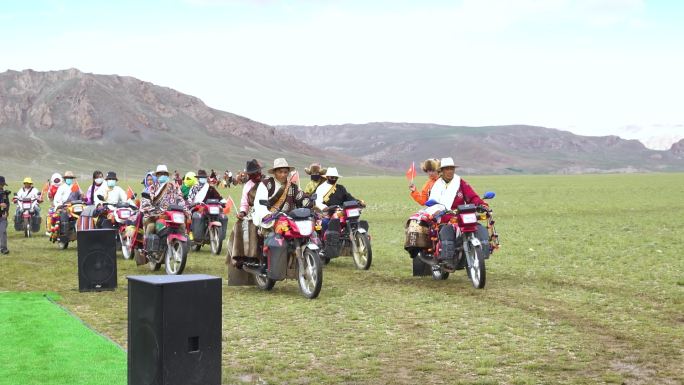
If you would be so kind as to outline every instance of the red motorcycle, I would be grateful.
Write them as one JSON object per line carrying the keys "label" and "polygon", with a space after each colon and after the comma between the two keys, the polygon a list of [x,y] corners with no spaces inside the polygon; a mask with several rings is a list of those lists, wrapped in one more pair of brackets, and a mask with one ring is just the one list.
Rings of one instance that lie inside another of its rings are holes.
{"label": "red motorcycle", "polygon": [[322,259],[326,265],[330,260],[339,256],[351,256],[357,269],[366,270],[370,268],[372,261],[372,256],[371,239],[368,233],[368,222],[359,219],[362,212],[362,208],[358,201],[346,201],[341,207],[336,205],[327,208],[328,212],[331,217],[328,223],[328,226],[323,238],[323,248]]}
{"label": "red motorcycle", "polygon": [[[149,268],[154,271],[159,270],[162,263],[165,265],[166,273],[172,275],[181,275],[186,264],[189,248],[188,239],[182,227],[186,222],[186,217],[182,206],[170,205],[157,219],[155,225],[157,230],[155,234],[151,234],[144,236],[142,249],[140,250],[141,254],[147,258]],[[143,192],[143,197],[149,199],[149,194]],[[142,222],[142,217],[137,220]]]}
{"label": "red motorcycle", "polygon": [[[137,206],[124,202],[116,204],[104,204],[106,209],[101,212],[98,218],[96,227],[101,228],[112,228],[117,230],[117,239],[122,251],[122,255],[124,259],[131,259],[133,255],[133,251],[131,238],[127,236],[127,229],[131,222],[131,218],[136,218],[136,214],[138,210]],[[99,200],[104,200],[102,196],[98,196]]]}
{"label": "red motorcycle", "polygon": [[41,220],[37,213],[36,208],[42,201],[40,194],[40,192],[38,198],[24,198],[20,199],[15,196],[13,202],[19,206],[20,215],[15,216],[15,231],[23,231],[25,237],[30,238],[32,234],[40,231]]}
{"label": "red motorcycle", "polygon": [[[254,275],[257,286],[263,290],[271,290],[274,286],[276,281],[287,279],[297,279],[301,292],[306,298],[313,299],[319,295],[322,285],[323,276],[322,265],[319,255],[318,237],[314,229],[314,212],[307,208],[299,208],[286,213],[280,212],[273,214],[271,220],[275,221],[272,233],[268,235],[264,241],[263,256],[260,260],[245,261],[238,267],[247,273]],[[269,204],[265,199],[259,202],[263,205]]]}
{"label": "red motorcycle", "polygon": [[[459,205],[456,210],[447,210],[445,206],[438,204],[429,207],[411,216],[407,222],[405,247],[413,260],[413,276],[432,275],[435,280],[443,280],[448,278],[449,274],[456,270],[465,269],[468,276],[475,288],[484,288],[486,281],[486,270],[485,261],[499,246],[499,238],[494,226],[493,212],[485,207],[471,204]],[[444,226],[450,226],[453,230],[455,247],[445,253],[442,252],[446,242],[440,240],[439,235]],[[491,200],[496,195],[492,192],[486,192],[482,198]],[[486,222],[486,227],[479,225],[480,221]],[[446,258],[442,258],[441,254],[449,254]]]}
{"label": "red motorcycle", "polygon": [[225,238],[228,217],[223,212],[224,203],[217,199],[208,199],[206,203],[199,203],[194,205],[192,209],[192,213],[191,230],[193,251],[199,251],[203,245],[209,243],[212,254],[219,255],[222,249],[222,245]]}

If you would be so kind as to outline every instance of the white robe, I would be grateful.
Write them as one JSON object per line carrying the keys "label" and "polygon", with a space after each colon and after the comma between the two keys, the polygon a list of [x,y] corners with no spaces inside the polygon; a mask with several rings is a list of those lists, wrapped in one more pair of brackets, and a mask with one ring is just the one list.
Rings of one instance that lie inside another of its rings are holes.
{"label": "white robe", "polygon": [[326,209],[327,207],[328,206],[323,203],[324,196],[335,186],[326,181],[327,182],[325,182],[318,186],[315,192],[316,196],[315,205],[318,208],[322,210]]}
{"label": "white robe", "polygon": [[[127,201],[128,199],[126,192],[119,186],[115,186],[110,190],[108,186],[103,183],[100,187],[95,190],[93,198],[95,204],[106,203],[114,205],[118,203],[122,203]],[[96,195],[102,195],[105,199],[105,201],[100,200]]]}
{"label": "white robe", "polygon": [[270,222],[262,225],[263,218],[271,213],[267,206],[265,206],[259,203],[260,200],[269,200],[280,190],[283,185],[274,178],[275,187],[273,195],[269,196],[267,187],[264,183],[260,183],[256,191],[254,205],[254,211],[252,217],[253,222],[255,226],[259,227],[267,228],[271,228],[275,221]]}
{"label": "white robe", "polygon": [[452,206],[457,194],[460,189],[460,183],[461,179],[458,175],[454,175],[453,179],[448,183],[445,182],[443,178],[439,178],[435,183],[432,188],[428,200],[432,200],[436,202],[445,206],[447,210],[450,210]]}

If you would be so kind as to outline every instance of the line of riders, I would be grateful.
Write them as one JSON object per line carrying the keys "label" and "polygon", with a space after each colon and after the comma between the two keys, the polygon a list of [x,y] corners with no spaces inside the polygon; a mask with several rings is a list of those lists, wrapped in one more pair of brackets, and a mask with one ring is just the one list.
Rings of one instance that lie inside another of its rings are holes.
{"label": "line of riders", "polygon": [[[316,162],[305,169],[311,180],[300,189],[298,172],[283,158],[277,158],[265,176],[257,159],[249,160],[240,176],[244,184],[239,205],[235,206],[236,218],[228,242],[229,285],[255,284],[264,290],[271,290],[276,282],[288,278],[297,279],[302,293],[309,298],[317,298],[322,286],[322,265],[339,256],[351,256],[356,267],[367,271],[372,264],[372,250],[368,223],[360,218],[365,202],[354,197],[338,182],[341,177],[336,167],[324,168]],[[189,248],[196,250],[209,243],[214,254],[219,254],[225,237],[232,200],[228,203],[217,190],[218,181],[203,170],[187,173],[180,183],[170,177],[167,165],[158,165],[155,171],[147,173],[142,182],[144,188],[139,200],[132,191],[125,191],[118,184],[117,173],[94,171],[92,184],[83,193],[76,182],[74,173],[69,171],[51,176],[47,193],[52,202],[47,222],[49,239],[65,249],[75,238],[76,231],[93,228],[114,228],[124,256],[157,271],[163,263],[168,274],[182,274]],[[427,159],[421,163],[422,170],[428,174],[428,180],[419,192],[413,182],[409,185],[410,195],[423,208],[409,217],[405,227],[406,240],[404,246],[413,261],[413,274],[417,276],[430,275],[435,279],[446,279],[452,271],[464,269],[475,287],[482,288],[485,283],[485,261],[499,245],[491,208],[467,182],[455,173],[453,158]],[[15,194],[15,229],[29,235],[39,230],[42,193],[34,187],[31,178],[25,178],[22,189]],[[495,195],[489,191],[483,197],[490,200]]]}

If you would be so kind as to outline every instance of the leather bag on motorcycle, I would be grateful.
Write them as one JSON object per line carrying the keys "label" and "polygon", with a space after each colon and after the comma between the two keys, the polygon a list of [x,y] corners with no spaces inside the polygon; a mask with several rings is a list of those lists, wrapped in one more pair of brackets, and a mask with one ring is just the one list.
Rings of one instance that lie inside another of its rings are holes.
{"label": "leather bag on motorcycle", "polygon": [[268,277],[274,280],[282,280],[286,278],[287,270],[287,242],[282,235],[272,233],[267,236],[264,242],[265,245],[268,268],[267,273]]}

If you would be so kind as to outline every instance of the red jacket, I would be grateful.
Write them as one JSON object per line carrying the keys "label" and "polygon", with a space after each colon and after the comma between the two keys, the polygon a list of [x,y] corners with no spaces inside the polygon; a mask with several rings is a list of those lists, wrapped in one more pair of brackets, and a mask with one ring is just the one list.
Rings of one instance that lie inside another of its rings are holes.
{"label": "red jacket", "polygon": [[460,187],[455,199],[454,200],[451,207],[452,210],[457,208],[457,206],[467,203],[478,205],[483,205],[488,206],[479,196],[471,186],[462,178],[460,181]]}

